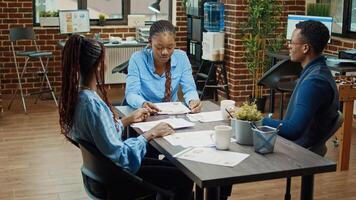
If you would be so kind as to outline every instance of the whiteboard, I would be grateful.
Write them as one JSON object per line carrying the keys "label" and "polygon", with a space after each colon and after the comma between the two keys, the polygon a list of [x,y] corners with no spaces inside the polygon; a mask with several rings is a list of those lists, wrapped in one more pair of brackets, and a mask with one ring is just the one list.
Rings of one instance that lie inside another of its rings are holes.
{"label": "whiteboard", "polygon": [[[332,17],[326,17],[314,16],[296,15],[288,15],[287,26],[287,33],[286,38],[287,40],[291,40],[291,38],[292,34],[296,27],[296,24],[302,21],[313,20],[322,22],[329,30],[330,37],[331,35],[333,19]],[[330,38],[329,41],[330,43]]]}

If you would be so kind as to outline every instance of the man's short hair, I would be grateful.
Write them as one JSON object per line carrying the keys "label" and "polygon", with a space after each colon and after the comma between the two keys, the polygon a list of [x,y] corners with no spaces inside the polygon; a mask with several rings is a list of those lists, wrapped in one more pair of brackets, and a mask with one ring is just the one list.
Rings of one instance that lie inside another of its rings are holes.
{"label": "man's short hair", "polygon": [[306,20],[308,21],[303,21],[296,24],[296,28],[301,30],[301,34],[308,44],[311,45],[315,52],[316,53],[321,54],[324,49],[330,37],[329,31],[327,27],[322,23],[318,21],[310,20]]}

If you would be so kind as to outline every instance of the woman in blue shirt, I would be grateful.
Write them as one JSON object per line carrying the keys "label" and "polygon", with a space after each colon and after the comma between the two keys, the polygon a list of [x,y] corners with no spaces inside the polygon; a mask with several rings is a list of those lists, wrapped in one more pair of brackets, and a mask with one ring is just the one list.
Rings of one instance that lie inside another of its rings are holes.
{"label": "woman in blue shirt", "polygon": [[[104,61],[105,53],[103,45],[94,40],[73,34],[67,41],[62,53],[62,91],[59,109],[61,132],[66,136],[71,138],[75,141],[79,139],[84,140],[96,146],[101,153],[117,165],[131,172],[136,174],[145,180],[164,188],[171,190],[176,193],[176,199],[189,199],[192,191],[192,182],[176,168],[166,161],[150,159],[144,159],[147,143],[154,138],[170,134],[174,132],[168,124],[162,123],[153,128],[149,131],[137,137],[122,141],[123,127],[135,122],[143,121],[149,116],[149,112],[145,109],[138,109],[130,116],[119,120],[115,114],[112,107],[107,98],[105,88],[103,84],[105,67]],[[103,186],[98,186],[98,183],[89,178],[88,183],[90,188],[103,188]],[[137,189],[136,196],[144,196],[148,195],[146,191]],[[103,191],[91,191],[94,193],[103,193]]]}
{"label": "woman in blue shirt", "polygon": [[152,103],[163,102],[178,101],[178,96],[177,94],[180,84],[183,92],[185,102],[191,110],[193,112],[200,112],[202,105],[197,94],[196,87],[192,74],[191,64],[185,52],[175,49],[175,28],[169,21],[161,20],[152,24],[149,35],[149,47],[133,54],[129,62],[128,73],[126,81],[126,90],[125,94],[127,103],[134,108],[146,108],[152,113],[158,112],[158,108]]}

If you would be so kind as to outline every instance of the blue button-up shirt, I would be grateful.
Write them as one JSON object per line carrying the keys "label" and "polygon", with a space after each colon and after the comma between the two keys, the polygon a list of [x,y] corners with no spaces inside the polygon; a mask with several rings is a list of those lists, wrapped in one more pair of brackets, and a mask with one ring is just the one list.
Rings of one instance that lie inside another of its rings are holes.
{"label": "blue button-up shirt", "polygon": [[[134,108],[140,108],[144,102],[149,101],[155,103],[162,102],[165,92],[165,84],[166,78],[164,72],[161,76],[155,73],[155,69],[152,49],[146,48],[133,54],[129,62],[128,73],[126,81],[126,88],[125,97],[128,104]],[[198,100],[199,98],[196,90],[196,86],[192,74],[191,64],[185,52],[180,50],[174,50],[174,51],[171,57],[171,74],[172,82],[171,80],[172,101],[178,101],[178,97],[177,93],[180,84],[181,85],[185,101],[188,106],[190,100]]]}
{"label": "blue button-up shirt", "polygon": [[146,152],[146,148],[147,140],[142,135],[136,138],[130,138],[124,141],[121,140],[121,136],[123,132],[123,127],[121,121],[114,121],[113,116],[109,108],[102,99],[98,96],[96,92],[89,90],[83,90],[79,92],[79,96],[75,112],[73,126],[71,133],[71,136],[75,142],[77,138],[88,142],[96,146],[102,154],[109,158],[116,164],[134,173],[137,172],[141,165],[141,162]]}

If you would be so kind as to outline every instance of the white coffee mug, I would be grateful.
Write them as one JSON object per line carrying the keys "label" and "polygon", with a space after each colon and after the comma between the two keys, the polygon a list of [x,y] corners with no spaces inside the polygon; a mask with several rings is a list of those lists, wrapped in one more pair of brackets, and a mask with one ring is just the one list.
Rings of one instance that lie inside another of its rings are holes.
{"label": "white coffee mug", "polygon": [[226,112],[230,110],[230,109],[235,107],[235,101],[231,100],[222,100],[220,103],[221,113],[224,120],[225,118],[225,120],[229,118],[228,116],[229,116],[228,112]]}
{"label": "white coffee mug", "polygon": [[221,125],[217,125],[219,126],[215,126],[215,132],[212,137],[213,142],[214,141],[216,148],[217,149],[221,150],[225,150],[229,148],[230,143],[232,134],[232,130],[231,126]]}

